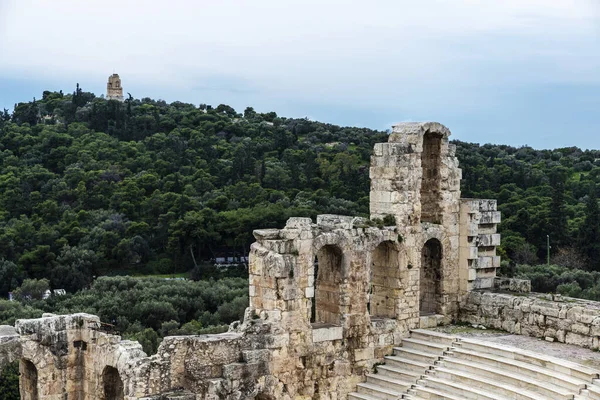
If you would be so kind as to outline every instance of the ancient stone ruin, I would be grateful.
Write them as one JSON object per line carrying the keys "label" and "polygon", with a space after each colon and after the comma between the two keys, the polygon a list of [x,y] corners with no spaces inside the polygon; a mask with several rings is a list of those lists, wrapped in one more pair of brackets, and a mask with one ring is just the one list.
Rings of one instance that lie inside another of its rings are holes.
{"label": "ancient stone ruin", "polygon": [[107,93],[106,98],[109,100],[113,100],[124,101],[123,90],[121,83],[121,80],[118,74],[114,73],[108,78],[107,87]]}
{"label": "ancient stone ruin", "polygon": [[494,200],[460,199],[461,174],[453,145],[448,142],[450,131],[440,123],[403,123],[395,126],[388,142],[376,144],[371,161],[370,219],[348,216],[320,215],[315,222],[308,218],[290,218],[282,229],[255,230],[249,265],[249,304],[243,321],[232,324],[228,333],[215,335],[166,337],[153,357],[145,355],[137,342],[124,341],[93,315],[79,314],[65,316],[47,315],[40,319],[17,321],[15,329],[0,330],[0,367],[15,359],[21,360],[21,399],[303,399],[368,399],[360,391],[375,391],[372,398],[400,398],[378,396],[371,373],[375,365],[399,360],[391,355],[411,331],[462,320],[501,327],[512,332],[569,340],[598,349],[600,310],[587,311],[579,305],[558,305],[548,300],[495,292],[493,288],[528,292],[527,283],[495,278],[501,261],[494,250],[501,240],[495,229],[501,218]]}

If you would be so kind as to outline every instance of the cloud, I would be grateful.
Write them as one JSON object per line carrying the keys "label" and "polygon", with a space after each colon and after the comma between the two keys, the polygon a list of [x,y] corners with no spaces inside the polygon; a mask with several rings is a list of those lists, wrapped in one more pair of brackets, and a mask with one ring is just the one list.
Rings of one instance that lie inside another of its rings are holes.
{"label": "cloud", "polygon": [[[507,97],[496,95],[509,89],[512,94],[531,85],[590,85],[600,83],[600,14],[597,0],[453,0],[424,0],[420,1],[378,0],[367,2],[344,0],[229,0],[213,1],[197,0],[161,2],[109,0],[0,0],[0,74],[24,79],[43,76],[48,80],[61,81],[68,79],[101,87],[113,69],[120,74],[126,87],[149,96],[197,102],[202,95],[212,102],[251,105],[278,111],[282,108],[298,115],[322,115],[314,112],[318,107],[327,108],[343,119],[344,112],[350,113],[345,123],[359,121],[354,113],[361,112],[387,120],[442,115],[452,112],[465,118],[478,111],[502,107]],[[307,109],[293,109],[294,105],[305,105]],[[401,115],[386,117],[395,110]]]}

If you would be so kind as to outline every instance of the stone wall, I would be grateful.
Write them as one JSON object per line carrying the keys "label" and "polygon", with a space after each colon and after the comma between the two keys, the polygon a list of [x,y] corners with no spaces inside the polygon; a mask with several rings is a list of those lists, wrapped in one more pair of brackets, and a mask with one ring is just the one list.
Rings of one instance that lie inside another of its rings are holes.
{"label": "stone wall", "polygon": [[[250,399],[258,393],[259,378],[267,374],[270,345],[268,331],[260,321],[253,321],[244,334],[236,332],[214,335],[167,337],[161,342],[157,354],[149,357],[142,351],[139,343],[125,340],[107,331],[96,316],[85,314],[76,314],[64,316],[46,316],[40,319],[17,321],[18,345],[21,350],[12,352],[12,359],[21,359],[21,397],[60,400],[65,398],[99,400],[110,398],[136,399],[166,393],[162,398],[181,398],[181,391],[192,393],[206,399]],[[0,356],[3,343],[8,343],[8,339],[0,336]]]}
{"label": "stone wall", "polygon": [[467,275],[461,280],[467,286],[462,288],[464,292],[480,289],[493,289],[497,270],[500,266],[500,257],[496,255],[496,246],[500,246],[500,236],[497,232],[497,226],[500,222],[500,214],[497,210],[497,200],[467,199],[460,199],[460,254],[459,258],[460,268]]}
{"label": "stone wall", "polygon": [[579,299],[565,298],[558,295],[545,295],[532,293],[528,295],[474,291],[469,294],[465,305],[461,307],[460,320],[472,324],[483,325],[487,327],[501,329],[511,333],[542,338],[553,341],[571,344],[593,349],[600,349],[600,302],[588,301]]}
{"label": "stone wall", "polygon": [[[373,366],[391,351],[392,346],[411,329],[419,325],[419,317],[417,295],[418,270],[409,268],[409,262],[404,245],[394,226],[382,228],[371,227],[366,219],[332,215],[319,215],[315,224],[308,218],[291,218],[283,229],[258,230],[254,232],[257,241],[251,247],[249,269],[250,279],[250,307],[257,316],[275,326],[282,333],[274,338],[279,347],[271,365],[272,379],[277,381],[274,398],[344,398]],[[387,273],[389,256],[394,256],[394,276],[384,280],[381,275]]]}

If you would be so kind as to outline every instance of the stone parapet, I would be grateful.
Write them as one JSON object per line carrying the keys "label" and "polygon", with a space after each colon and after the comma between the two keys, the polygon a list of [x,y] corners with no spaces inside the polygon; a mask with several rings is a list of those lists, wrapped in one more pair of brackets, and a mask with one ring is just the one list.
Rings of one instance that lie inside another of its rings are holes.
{"label": "stone parapet", "polygon": [[503,293],[473,291],[468,294],[466,302],[460,311],[459,318],[463,322],[504,330],[511,333],[542,338],[553,341],[576,345],[597,350],[600,349],[600,302],[588,301],[579,299],[567,298],[557,295],[547,295],[532,293],[528,295],[518,295]]}

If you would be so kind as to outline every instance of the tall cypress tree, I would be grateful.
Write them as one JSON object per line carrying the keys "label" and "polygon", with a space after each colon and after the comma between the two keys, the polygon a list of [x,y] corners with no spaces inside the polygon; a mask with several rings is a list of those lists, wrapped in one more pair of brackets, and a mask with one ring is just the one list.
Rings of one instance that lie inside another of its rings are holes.
{"label": "tall cypress tree", "polygon": [[550,214],[548,218],[548,234],[549,234],[555,250],[561,247],[568,246],[569,242],[566,207],[564,198],[565,184],[565,175],[563,171],[555,169],[553,170],[550,178],[550,182],[552,187],[552,192]]}
{"label": "tall cypress tree", "polygon": [[596,188],[593,187],[588,197],[586,204],[586,214],[584,223],[580,227],[578,239],[578,247],[580,252],[586,259],[591,270],[600,270],[600,210],[598,206]]}

